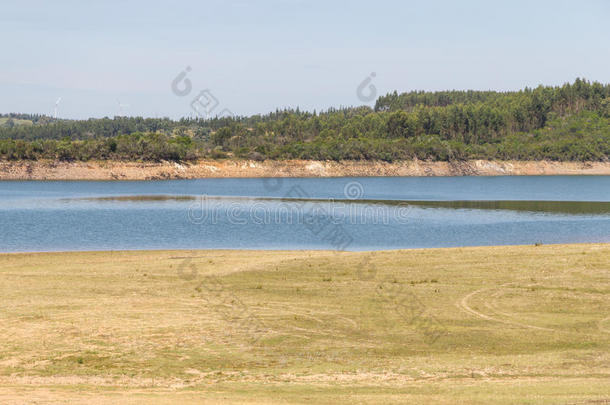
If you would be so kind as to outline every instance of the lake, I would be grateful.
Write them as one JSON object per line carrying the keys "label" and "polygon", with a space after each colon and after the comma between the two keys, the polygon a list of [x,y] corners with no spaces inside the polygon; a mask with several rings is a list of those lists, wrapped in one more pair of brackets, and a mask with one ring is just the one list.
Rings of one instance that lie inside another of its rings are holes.
{"label": "lake", "polygon": [[222,179],[110,182],[64,181],[0,181],[0,252],[34,251],[153,249],[313,249],[364,250],[516,244],[610,242],[610,176],[510,176],[502,177],[390,177],[344,178]]}

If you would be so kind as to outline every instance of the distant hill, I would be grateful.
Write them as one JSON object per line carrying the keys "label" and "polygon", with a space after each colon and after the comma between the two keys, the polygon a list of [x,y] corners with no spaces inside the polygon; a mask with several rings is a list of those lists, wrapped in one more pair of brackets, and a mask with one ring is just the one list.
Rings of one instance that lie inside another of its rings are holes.
{"label": "distant hill", "polygon": [[23,120],[19,119],[7,118],[2,117],[1,119],[0,117],[0,127],[13,128],[11,127],[22,125],[33,125],[33,122],[30,120]]}
{"label": "distant hill", "polygon": [[32,114],[16,113],[11,113],[7,114],[0,114],[0,128],[11,128],[22,125],[29,126],[37,124],[44,125],[56,121],[56,120],[50,117],[43,115]]}
{"label": "distant hill", "polygon": [[305,112],[298,109],[279,110],[262,116],[185,119],[122,117],[82,120],[56,120],[45,116],[22,114],[2,115],[0,123],[0,157],[7,159],[28,159],[49,158],[67,160],[109,159],[130,160],[192,160],[202,158],[239,157],[257,159],[358,160],[379,160],[388,161],[414,159],[445,161],[466,159],[600,161],[607,161],[610,154],[610,85],[578,79],[562,86],[542,86],[510,92],[484,91],[456,91],[392,93],[379,97],[373,109],[366,106],[335,109],[319,112]]}

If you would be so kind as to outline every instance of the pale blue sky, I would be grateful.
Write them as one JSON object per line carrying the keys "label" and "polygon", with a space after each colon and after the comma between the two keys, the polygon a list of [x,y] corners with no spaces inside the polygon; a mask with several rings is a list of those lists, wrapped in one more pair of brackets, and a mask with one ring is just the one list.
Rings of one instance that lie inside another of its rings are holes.
{"label": "pale blue sky", "polygon": [[[393,90],[491,89],[506,90],[541,84],[557,85],[581,77],[610,83],[610,2],[604,0],[556,1],[399,1],[237,0],[162,1],[3,0],[0,27],[3,45],[0,57],[0,112],[52,113],[56,98],[62,97],[58,116],[68,118],[113,116],[120,112],[117,100],[130,106],[122,109],[128,115],[181,117],[191,114],[190,102],[200,90],[209,89],[219,101],[218,111],[225,107],[238,114],[263,113],[287,106],[310,110],[364,104],[356,96],[356,87],[372,72],[376,73],[373,83],[380,95]],[[182,98],[172,93],[170,83],[187,66],[191,66],[192,93]]]}

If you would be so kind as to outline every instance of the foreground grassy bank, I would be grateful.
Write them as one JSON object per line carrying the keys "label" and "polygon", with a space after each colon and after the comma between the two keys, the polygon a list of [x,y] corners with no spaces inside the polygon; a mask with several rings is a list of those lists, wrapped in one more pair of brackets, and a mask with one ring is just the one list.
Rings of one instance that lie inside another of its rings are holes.
{"label": "foreground grassy bank", "polygon": [[439,162],[415,160],[390,162],[374,161],[322,161],[300,160],[269,160],[261,161],[234,159],[204,160],[189,163],[163,162],[140,162],[106,161],[72,162],[52,160],[26,161],[0,161],[0,180],[137,180],[182,179],[236,177],[317,177],[370,176],[467,176],[530,175],[610,175],[610,162],[568,162],[546,161],[498,161],[478,160]]}
{"label": "foreground grassy bank", "polygon": [[89,403],[93,404],[140,403],[393,403],[538,404],[603,403],[610,400],[610,244],[438,249],[366,253],[238,251],[190,251],[0,254],[0,320],[4,330],[0,337],[0,403]]}

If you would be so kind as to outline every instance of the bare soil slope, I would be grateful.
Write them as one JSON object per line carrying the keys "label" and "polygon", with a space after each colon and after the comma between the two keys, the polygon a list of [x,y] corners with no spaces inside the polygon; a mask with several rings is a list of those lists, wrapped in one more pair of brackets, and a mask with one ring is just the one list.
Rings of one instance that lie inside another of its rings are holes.
{"label": "bare soil slope", "polygon": [[319,177],[366,176],[453,176],[476,175],[486,176],[501,175],[610,175],[610,162],[561,162],[539,161],[489,161],[481,160],[446,162],[408,161],[388,163],[384,162],[356,161],[314,161],[294,160],[276,161],[226,160],[207,160],[193,163],[162,162],[158,163],[105,161],[85,162],[39,161],[0,161],[0,180],[135,180],[180,179],[231,177]]}

